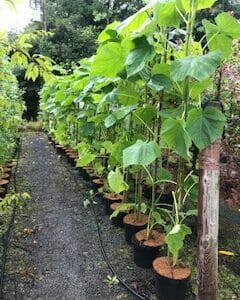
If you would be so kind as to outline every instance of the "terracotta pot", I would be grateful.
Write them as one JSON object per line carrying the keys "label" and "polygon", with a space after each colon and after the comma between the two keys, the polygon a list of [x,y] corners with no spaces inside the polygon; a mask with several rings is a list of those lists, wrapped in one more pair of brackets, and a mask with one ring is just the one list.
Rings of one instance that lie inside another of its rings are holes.
{"label": "terracotta pot", "polygon": [[112,211],[111,210],[110,208],[111,204],[116,203],[121,203],[123,199],[123,195],[117,194],[104,193],[103,197],[105,208],[105,214],[110,215]]}
{"label": "terracotta pot", "polygon": [[141,213],[139,219],[137,219],[137,215],[136,215],[133,213],[126,215],[123,220],[124,225],[125,237],[127,243],[130,244],[132,243],[132,236],[139,231],[146,228],[147,226],[148,220],[148,216],[146,215]]}
{"label": "terracotta pot", "polygon": [[134,247],[134,261],[137,266],[144,268],[151,268],[154,260],[159,254],[159,248],[165,244],[165,234],[161,233],[156,230],[152,230],[151,238],[150,236],[147,240],[147,230],[145,229],[136,233],[132,238],[132,243]]}
{"label": "terracotta pot", "polygon": [[191,276],[191,272],[190,268],[182,266],[171,267],[168,257],[159,257],[154,260],[153,264],[153,268],[156,274],[155,283],[157,299],[160,300],[185,300],[187,286]]}

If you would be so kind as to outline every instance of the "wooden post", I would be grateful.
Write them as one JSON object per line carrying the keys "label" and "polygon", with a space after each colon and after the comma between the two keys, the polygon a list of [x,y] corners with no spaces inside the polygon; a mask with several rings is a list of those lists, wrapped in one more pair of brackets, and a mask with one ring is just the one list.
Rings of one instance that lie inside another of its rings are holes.
{"label": "wooden post", "polygon": [[200,152],[199,159],[199,178],[200,182],[199,187],[199,202],[198,206],[199,211],[198,224],[198,293],[197,300],[217,300],[218,272],[218,240],[219,218],[219,192],[220,172],[219,163],[221,140],[217,140],[205,149]]}

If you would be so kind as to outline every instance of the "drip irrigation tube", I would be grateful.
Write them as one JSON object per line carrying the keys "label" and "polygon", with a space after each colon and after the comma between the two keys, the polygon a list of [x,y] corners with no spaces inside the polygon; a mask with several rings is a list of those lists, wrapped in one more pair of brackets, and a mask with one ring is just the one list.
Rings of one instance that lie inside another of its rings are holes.
{"label": "drip irrigation tube", "polygon": [[[16,214],[16,205],[14,204],[12,213],[8,227],[2,237],[3,250],[1,262],[1,268],[0,287],[0,299],[4,299],[3,298],[4,278],[6,269],[7,258],[7,254],[11,239],[11,235],[14,224],[14,222]],[[17,146],[16,164],[13,175],[13,180],[14,192],[17,193],[16,174],[18,167],[21,149],[21,139]]]}
{"label": "drip irrigation tube", "polygon": [[[120,283],[127,291],[133,295],[138,299],[143,300],[151,300],[148,296],[139,294],[139,293],[132,288],[122,279],[119,276],[113,267],[106,253],[103,243],[101,235],[101,229],[98,221],[97,218],[93,203],[91,200],[90,204],[92,212],[97,230],[98,241],[100,246],[100,249],[105,262],[108,267],[114,276],[118,279]],[[69,169],[69,166],[66,167],[66,168],[70,175],[73,176],[75,182],[77,186],[78,188],[79,186],[79,182],[75,175],[72,174]]]}

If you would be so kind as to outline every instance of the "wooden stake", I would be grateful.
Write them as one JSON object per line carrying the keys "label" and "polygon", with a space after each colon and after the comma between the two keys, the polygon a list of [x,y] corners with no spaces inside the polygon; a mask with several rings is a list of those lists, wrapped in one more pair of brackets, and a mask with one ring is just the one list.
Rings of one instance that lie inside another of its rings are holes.
{"label": "wooden stake", "polygon": [[199,168],[200,174],[199,178],[200,182],[199,187],[199,198],[198,211],[199,215],[198,220],[198,293],[197,300],[217,300],[218,274],[218,240],[219,218],[219,192],[220,172],[219,163],[221,140],[219,139],[203,150],[201,152],[199,156]]}

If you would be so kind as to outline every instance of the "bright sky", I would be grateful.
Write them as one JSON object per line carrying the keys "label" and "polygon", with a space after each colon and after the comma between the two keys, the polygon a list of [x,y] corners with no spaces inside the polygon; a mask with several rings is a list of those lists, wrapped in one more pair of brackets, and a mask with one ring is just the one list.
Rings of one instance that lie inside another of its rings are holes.
{"label": "bright sky", "polygon": [[15,9],[6,4],[4,0],[0,0],[0,31],[3,30],[19,30],[26,26],[32,18],[35,18],[35,14],[36,12],[29,7],[29,0],[22,0],[14,1],[14,3],[18,2]]}

